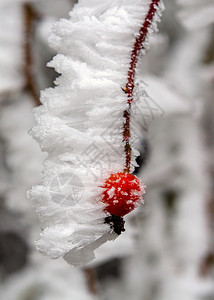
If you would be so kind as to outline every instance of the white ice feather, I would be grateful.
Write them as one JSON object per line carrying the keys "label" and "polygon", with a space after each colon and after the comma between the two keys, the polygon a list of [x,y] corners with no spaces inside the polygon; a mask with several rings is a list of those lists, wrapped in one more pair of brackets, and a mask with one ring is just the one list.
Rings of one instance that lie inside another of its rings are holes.
{"label": "white ice feather", "polygon": [[[44,174],[41,186],[36,186],[29,192],[29,196],[35,205],[39,214],[42,227],[41,239],[36,243],[37,249],[52,258],[63,256],[70,263],[76,265],[85,264],[94,257],[93,250],[106,241],[114,239],[118,236],[110,231],[109,225],[104,224],[105,213],[103,209],[105,205],[99,200],[104,180],[112,173],[123,172],[125,160],[123,140],[123,112],[127,106],[127,95],[121,90],[126,84],[131,52],[133,44],[148,10],[151,0],[135,0],[131,2],[127,0],[110,0],[103,2],[96,0],[80,0],[71,13],[69,20],[62,19],[54,25],[50,41],[51,46],[60,53],[48,64],[62,75],[55,80],[56,87],[48,89],[42,92],[41,97],[42,106],[35,109],[35,125],[31,131],[32,136],[39,142],[42,150],[48,152],[48,158],[44,167]],[[150,35],[156,26],[151,26]]]}

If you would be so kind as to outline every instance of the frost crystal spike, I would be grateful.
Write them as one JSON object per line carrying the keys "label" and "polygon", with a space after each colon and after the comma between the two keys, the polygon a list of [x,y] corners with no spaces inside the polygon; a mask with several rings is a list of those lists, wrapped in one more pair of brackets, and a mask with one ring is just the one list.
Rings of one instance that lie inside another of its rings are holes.
{"label": "frost crystal spike", "polygon": [[[148,37],[157,30],[156,24],[160,17],[163,6],[161,0],[107,0],[103,2],[99,0],[80,0],[70,14],[70,20],[63,19],[54,25],[50,39],[50,45],[59,52],[48,65],[61,74],[55,81],[55,87],[44,90],[41,94],[41,101],[43,105],[35,109],[35,124],[31,132],[32,136],[38,141],[42,150],[49,154],[44,166],[42,185],[33,187],[28,194],[35,205],[41,221],[42,231],[40,240],[36,242],[37,249],[52,258],[64,257],[68,263],[75,265],[82,265],[94,258],[94,250],[106,241],[114,239],[118,236],[105,221],[106,217],[106,196],[102,202],[103,188],[112,174],[122,174],[133,172],[135,164],[135,159],[138,153],[131,145],[132,130],[131,123],[131,103],[135,101],[133,96],[134,88],[135,70],[140,50],[148,48]],[[143,193],[143,185],[134,179],[135,190],[132,195]],[[137,184],[141,184],[141,193]],[[110,198],[112,190],[107,194]],[[132,202],[129,207],[135,206]]]}

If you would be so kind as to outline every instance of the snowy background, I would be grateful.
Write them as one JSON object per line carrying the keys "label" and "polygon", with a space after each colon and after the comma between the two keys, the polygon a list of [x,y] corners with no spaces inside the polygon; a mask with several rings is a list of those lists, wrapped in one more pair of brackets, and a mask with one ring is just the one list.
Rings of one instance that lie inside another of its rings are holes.
{"label": "snowy background", "polygon": [[71,0],[38,0],[25,2],[24,0],[0,0],[0,167],[0,300],[68,300],[110,299],[155,300],[214,300],[214,167],[213,163],[214,145],[214,24],[214,0],[164,0],[166,9],[163,15],[159,33],[151,40],[151,48],[147,55],[141,57],[138,69],[138,75],[148,85],[147,90],[150,98],[137,109],[134,121],[136,133],[139,137],[138,148],[141,153],[138,162],[140,166],[135,172],[146,184],[145,204],[126,217],[126,231],[116,241],[107,243],[96,250],[96,259],[84,268],[76,268],[69,266],[63,259],[53,260],[43,256],[34,249],[34,241],[39,238],[40,226],[38,218],[25,193],[33,186],[40,183],[42,166],[46,154],[41,152],[38,145],[28,133],[33,124],[32,109],[38,105],[39,90],[52,86],[57,73],[46,65],[56,53],[48,46],[48,36],[53,24],[62,17],[67,17],[75,2]]}

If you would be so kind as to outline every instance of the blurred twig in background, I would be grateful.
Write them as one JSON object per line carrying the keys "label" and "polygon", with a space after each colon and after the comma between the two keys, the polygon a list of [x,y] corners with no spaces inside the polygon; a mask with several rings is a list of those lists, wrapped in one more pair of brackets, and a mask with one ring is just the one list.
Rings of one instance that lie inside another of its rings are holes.
{"label": "blurred twig in background", "polygon": [[36,19],[40,19],[38,14],[35,10],[32,4],[28,3],[23,4],[24,26],[25,31],[24,52],[24,72],[26,83],[26,88],[27,90],[31,95],[36,106],[40,105],[41,104],[39,98],[39,91],[37,86],[36,77],[34,71],[33,47],[34,27],[34,23]]}

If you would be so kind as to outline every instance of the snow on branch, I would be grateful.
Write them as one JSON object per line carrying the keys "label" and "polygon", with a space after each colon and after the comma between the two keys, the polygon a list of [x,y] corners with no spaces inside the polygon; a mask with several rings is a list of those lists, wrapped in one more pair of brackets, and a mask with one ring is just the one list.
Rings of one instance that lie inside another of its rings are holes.
{"label": "snow on branch", "polygon": [[178,4],[181,6],[181,10],[178,15],[179,18],[186,28],[192,30],[197,30],[207,26],[213,23],[214,21],[214,4],[213,0],[177,0]]}
{"label": "snow on branch", "polygon": [[[156,24],[163,8],[162,2],[157,0],[107,0],[103,2],[96,0],[80,0],[71,12],[69,20],[63,19],[54,25],[50,39],[50,45],[59,52],[48,65],[61,74],[55,81],[55,88],[50,88],[42,91],[40,100],[43,105],[35,109],[35,124],[31,132],[32,136],[39,142],[42,151],[48,151],[48,157],[45,163],[42,181],[42,185],[34,187],[28,194],[35,206],[40,218],[42,228],[41,239],[35,243],[38,250],[52,258],[64,257],[71,265],[82,265],[94,258],[94,250],[108,240],[113,240],[118,236],[105,221],[107,215],[105,210],[106,206],[101,197],[106,179],[112,174],[122,174],[126,168],[128,172],[133,172],[137,153],[130,144],[132,134],[129,124],[131,116],[131,104],[134,100],[133,95],[136,64],[141,48],[146,49],[148,45],[148,38],[157,29]],[[138,191],[138,181],[135,177],[132,182],[136,187],[135,196],[144,191]],[[107,193],[112,198],[113,189]],[[132,151],[126,151],[128,145]]]}

